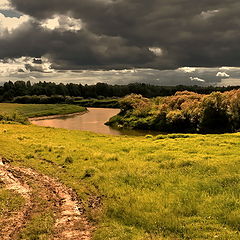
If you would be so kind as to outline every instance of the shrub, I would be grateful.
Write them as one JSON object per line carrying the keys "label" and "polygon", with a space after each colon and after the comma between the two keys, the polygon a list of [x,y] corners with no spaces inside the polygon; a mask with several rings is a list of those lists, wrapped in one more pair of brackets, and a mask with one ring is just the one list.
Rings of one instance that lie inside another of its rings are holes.
{"label": "shrub", "polygon": [[84,174],[82,178],[84,179],[85,178],[90,178],[94,176],[96,172],[96,169],[94,168],[88,168],[90,169],[86,169]]}
{"label": "shrub", "polygon": [[15,113],[10,114],[4,113],[0,113],[0,121],[15,122],[23,124],[29,124],[29,122],[27,118],[15,112]]}
{"label": "shrub", "polygon": [[120,100],[121,112],[109,120],[108,125],[117,127],[121,126],[122,127],[140,129],[149,129],[164,132],[194,133],[198,132],[203,133],[215,133],[232,132],[240,129],[240,89],[222,93],[218,92],[214,92],[209,95],[203,95],[187,91],[177,92],[174,96],[166,97],[158,97],[154,99],[148,99],[136,94],[132,94]]}
{"label": "shrub", "polygon": [[66,157],[65,162],[67,164],[72,164],[73,162],[73,158],[71,157]]}
{"label": "shrub", "polygon": [[204,97],[202,104],[202,110],[200,118],[200,131],[205,133],[214,132],[218,133],[219,132],[226,132],[231,131],[230,116],[228,113],[227,109],[228,107],[226,103],[225,98],[220,92],[216,92]]}

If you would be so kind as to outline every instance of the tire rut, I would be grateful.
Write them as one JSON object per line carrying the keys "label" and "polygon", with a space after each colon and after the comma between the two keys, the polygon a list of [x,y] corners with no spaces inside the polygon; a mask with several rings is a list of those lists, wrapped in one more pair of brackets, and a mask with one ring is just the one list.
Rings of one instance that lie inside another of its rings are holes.
{"label": "tire rut", "polygon": [[2,226],[0,232],[0,239],[5,240],[13,239],[15,238],[17,234],[23,226],[26,220],[26,216],[28,215],[28,212],[31,208],[32,203],[31,202],[31,190],[27,184],[24,184],[19,181],[9,170],[7,166],[3,164],[3,163],[0,157],[0,177],[1,181],[5,184],[6,188],[6,189],[15,191],[21,195],[24,198],[25,202],[24,208],[20,211],[16,213],[11,214],[10,218],[5,219],[3,223],[1,224]]}
{"label": "tire rut", "polygon": [[53,237],[52,240],[90,240],[94,227],[88,222],[87,218],[84,214],[84,210],[78,200],[76,195],[73,190],[60,183],[55,179],[37,172],[34,170],[27,168],[14,167],[8,164],[4,164],[0,157],[0,178],[7,188],[18,192],[25,200],[25,206],[21,211],[12,215],[6,222],[6,227],[0,229],[0,239],[5,240],[15,239],[17,235],[25,225],[35,206],[33,201],[34,197],[32,195],[34,191],[28,183],[29,180],[38,185],[41,192],[45,192],[45,197],[51,200],[52,205],[54,201],[54,207],[56,214]]}

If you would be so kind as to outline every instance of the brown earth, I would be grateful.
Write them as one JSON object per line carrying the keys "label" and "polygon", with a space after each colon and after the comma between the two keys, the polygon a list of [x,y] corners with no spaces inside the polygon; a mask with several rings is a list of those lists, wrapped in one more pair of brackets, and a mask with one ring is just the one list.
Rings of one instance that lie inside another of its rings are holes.
{"label": "brown earth", "polygon": [[[25,204],[21,211],[15,213],[11,213],[0,222],[1,227],[0,230],[0,240],[12,240],[17,239],[19,235],[33,215],[38,211],[48,211],[48,209],[54,210],[55,222],[53,232],[49,238],[55,240],[90,240],[94,228],[88,221],[80,202],[72,189],[68,188],[57,180],[37,172],[35,170],[27,168],[13,167],[0,157],[0,179],[4,184],[7,189],[15,191],[25,199]],[[42,199],[47,203],[42,210],[41,208],[38,199]]]}

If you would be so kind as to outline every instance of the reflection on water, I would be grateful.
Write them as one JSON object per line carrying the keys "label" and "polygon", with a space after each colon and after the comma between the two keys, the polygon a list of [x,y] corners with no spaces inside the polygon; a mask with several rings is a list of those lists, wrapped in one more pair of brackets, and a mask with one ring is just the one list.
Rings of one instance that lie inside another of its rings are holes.
{"label": "reflection on water", "polygon": [[41,126],[60,128],[66,128],[64,129],[74,130],[91,131],[97,133],[107,134],[112,135],[130,135],[139,136],[149,134],[155,134],[151,132],[132,130],[122,130],[114,129],[108,126],[104,125],[110,118],[119,113],[120,109],[98,108],[88,108],[89,112],[82,115],[72,115],[47,119],[31,120],[32,124],[35,124]]}

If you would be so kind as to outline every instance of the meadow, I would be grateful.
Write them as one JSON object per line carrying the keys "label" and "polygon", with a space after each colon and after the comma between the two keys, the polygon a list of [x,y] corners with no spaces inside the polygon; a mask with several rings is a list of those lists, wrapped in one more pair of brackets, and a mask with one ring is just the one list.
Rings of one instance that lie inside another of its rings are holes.
{"label": "meadow", "polygon": [[86,108],[79,106],[75,105],[63,104],[22,104],[4,103],[0,103],[0,113],[9,115],[16,114],[16,113],[24,117],[30,118],[32,117],[36,117],[52,115],[61,115],[74,113],[86,111]]}
{"label": "meadow", "polygon": [[6,190],[2,184],[0,182],[0,220],[3,219],[12,212],[14,212],[20,210],[24,203],[24,200],[20,195],[15,192],[10,190]]}
{"label": "meadow", "polygon": [[[30,167],[40,172],[56,177],[62,182],[75,190],[85,206],[88,217],[96,226],[93,240],[134,240],[207,239],[236,240],[240,238],[239,232],[240,220],[240,159],[239,155],[240,139],[240,134],[187,135],[179,134],[139,137],[101,135],[88,132],[72,131],[62,129],[46,128],[30,125],[20,125],[0,124],[0,155],[12,161],[13,165]],[[47,239],[41,237],[41,230],[31,234],[35,226],[41,229],[47,224],[49,229],[53,223],[49,216],[38,210],[24,230],[24,239]]]}

